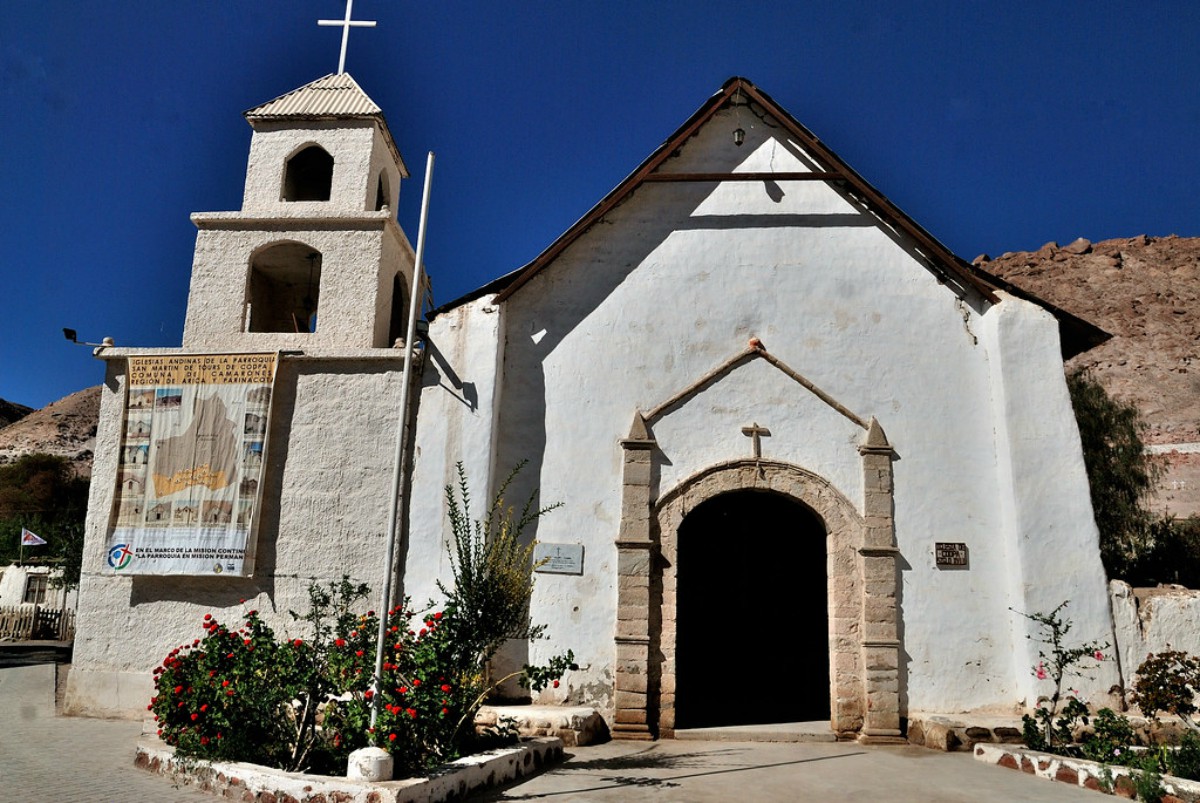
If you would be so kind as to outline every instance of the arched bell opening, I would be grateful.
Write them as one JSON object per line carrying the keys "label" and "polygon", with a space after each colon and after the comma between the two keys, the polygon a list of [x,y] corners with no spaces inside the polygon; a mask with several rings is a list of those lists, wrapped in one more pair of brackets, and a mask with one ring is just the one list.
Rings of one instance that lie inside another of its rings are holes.
{"label": "arched bell opening", "polygon": [[283,200],[288,202],[307,201],[330,201],[334,163],[334,159],[324,148],[314,144],[303,148],[288,159],[285,168],[283,191]]}
{"label": "arched bell opening", "polygon": [[250,332],[311,333],[316,331],[320,292],[322,257],[319,252],[302,243],[289,242],[276,244],[259,251],[251,259],[247,293],[246,331]]}

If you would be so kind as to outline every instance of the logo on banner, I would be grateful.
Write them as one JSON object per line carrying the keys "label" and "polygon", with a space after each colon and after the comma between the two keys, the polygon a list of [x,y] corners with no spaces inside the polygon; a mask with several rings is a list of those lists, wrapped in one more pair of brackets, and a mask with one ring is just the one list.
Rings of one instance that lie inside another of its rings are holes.
{"label": "logo on banner", "polygon": [[126,568],[132,560],[133,552],[129,549],[127,544],[122,543],[114,546],[108,551],[108,563],[110,567],[116,570],[120,570]]}

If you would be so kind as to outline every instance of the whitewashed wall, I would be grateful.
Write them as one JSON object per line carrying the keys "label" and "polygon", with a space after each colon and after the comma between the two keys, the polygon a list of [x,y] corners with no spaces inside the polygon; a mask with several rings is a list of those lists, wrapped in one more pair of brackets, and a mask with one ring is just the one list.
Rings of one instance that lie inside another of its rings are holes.
{"label": "whitewashed wall", "polygon": [[[980,298],[961,300],[899,243],[895,234],[822,182],[645,184],[503,305],[504,352],[494,466],[496,475],[521,459],[532,461],[522,488],[540,487],[542,502],[564,502],[537,527],[537,539],[585,546],[584,575],[539,575],[533,619],[548,624],[551,641],[532,645],[534,659],[570,646],[583,667],[556,696],[610,705],[615,615],[615,543],[620,517],[621,449],[634,413],[663,402],[759,336],[769,350],[860,416],[877,416],[895,447],[895,523],[902,560],[902,703],[909,711],[1011,708],[1031,694],[1024,626],[1008,608],[1045,609],[1053,595],[1071,599],[1078,634],[1109,634],[1095,539],[1053,324],[1041,310],[1011,298],[991,310]],[[763,362],[740,366],[650,425],[666,459],[658,480],[658,495],[713,463],[747,456],[749,445],[740,428],[754,421],[770,428],[763,455],[797,464],[826,478],[858,505],[862,498],[858,429]],[[806,170],[807,160],[765,126],[752,129],[742,150],[731,144],[732,121],[720,114],[661,169],[667,171]],[[428,492],[425,469],[443,483],[452,460],[465,457],[476,472],[485,462],[440,417],[456,403],[428,381],[421,417],[423,450],[443,443],[447,456],[417,469],[414,505]],[[951,572],[934,566],[934,541],[967,542],[970,568]],[[495,352],[457,347],[463,377],[489,374]],[[471,425],[483,433],[487,416],[473,416]],[[459,326],[455,337],[474,337],[476,331]]]}
{"label": "whitewashed wall", "polygon": [[1200,591],[1180,588],[1132,588],[1123,581],[1112,581],[1109,585],[1119,654],[1127,687],[1131,687],[1137,669],[1149,654],[1170,650],[1178,650],[1200,656]]}
{"label": "whitewashed wall", "polygon": [[[0,566],[0,607],[23,605],[29,578],[33,576],[44,576],[49,581],[52,575],[52,569],[46,566],[10,564],[6,566]],[[43,607],[50,609],[74,609],[77,599],[77,592],[55,587],[48,583]]]}
{"label": "whitewashed wall", "polygon": [[232,623],[254,608],[280,633],[299,632],[288,611],[306,612],[309,584],[341,580],[343,574],[381,590],[401,365],[398,351],[381,360],[378,351],[364,350],[356,356],[342,352],[337,359],[283,359],[277,373],[255,573],[253,577],[208,576],[197,577],[121,575],[108,568],[106,560],[109,520],[114,494],[122,406],[124,402],[124,359],[111,355],[102,401],[89,510],[74,655],[65,704],[68,711],[93,715],[141,715],[152,691],[151,672],[170,648],[203,635],[199,627],[205,612]]}

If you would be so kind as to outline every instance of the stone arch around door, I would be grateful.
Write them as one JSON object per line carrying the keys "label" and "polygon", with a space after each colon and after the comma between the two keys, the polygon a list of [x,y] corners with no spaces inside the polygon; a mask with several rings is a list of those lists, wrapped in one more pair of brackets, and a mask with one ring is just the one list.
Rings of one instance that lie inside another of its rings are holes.
{"label": "stone arch around door", "polygon": [[766,460],[738,460],[707,467],[654,500],[651,479],[656,443],[638,414],[629,437],[623,440],[624,466],[621,531],[618,540],[618,615],[616,631],[615,714],[614,736],[624,739],[674,736],[674,659],[675,565],[678,529],[687,513],[706,500],[733,490],[766,490],[803,502],[822,520],[827,532],[831,716],[831,728],[842,736],[856,736],[862,741],[900,741],[897,552],[894,540],[892,466],[893,451],[877,421],[870,419],[860,451],[864,474],[864,494],[861,511],[825,478],[793,464]]}
{"label": "stone arch around door", "polygon": [[675,728],[675,613],[677,606],[678,533],[686,515],[706,501],[733,491],[753,490],[773,492],[807,506],[823,523],[826,533],[829,626],[831,723],[834,731],[859,731],[864,715],[857,690],[862,687],[862,659],[857,636],[861,619],[862,582],[857,569],[857,549],[862,540],[863,521],[849,501],[823,478],[794,465],[770,461],[740,460],[708,468],[672,489],[656,504],[652,527],[658,559],[651,580],[650,604],[657,609],[657,634],[651,633],[651,664],[648,672],[658,691],[658,727],[660,734],[669,735]]}

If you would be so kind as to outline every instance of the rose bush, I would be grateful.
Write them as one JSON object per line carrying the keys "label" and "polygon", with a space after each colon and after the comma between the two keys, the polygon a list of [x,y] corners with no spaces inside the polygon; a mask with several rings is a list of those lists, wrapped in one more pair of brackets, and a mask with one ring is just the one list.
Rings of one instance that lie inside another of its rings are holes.
{"label": "rose bush", "polygon": [[[527,666],[501,679],[489,676],[489,662],[506,639],[537,637],[542,630],[529,624],[528,606],[532,588],[532,544],[521,542],[524,528],[551,508],[536,508],[532,496],[516,518],[502,498],[516,471],[506,480],[483,519],[468,520],[469,498],[465,477],[460,465],[458,495],[448,486],[452,539],[450,558],[454,584],[440,587],[445,602],[418,616],[408,600],[386,612],[382,623],[374,610],[358,615],[353,610],[368,596],[368,588],[348,581],[309,586],[309,610],[303,614],[290,613],[302,633],[279,638],[253,609],[236,624],[224,624],[210,613],[202,617],[203,636],[172,650],[155,670],[156,693],[149,706],[158,723],[159,736],[184,756],[253,762],[292,771],[344,773],[350,751],[373,744],[391,751],[398,776],[416,773],[468,752],[477,744],[474,716],[491,692],[510,679],[537,693],[574,667],[571,652],[556,656],[543,666]],[[374,676],[379,632],[385,635],[382,672]]]}

